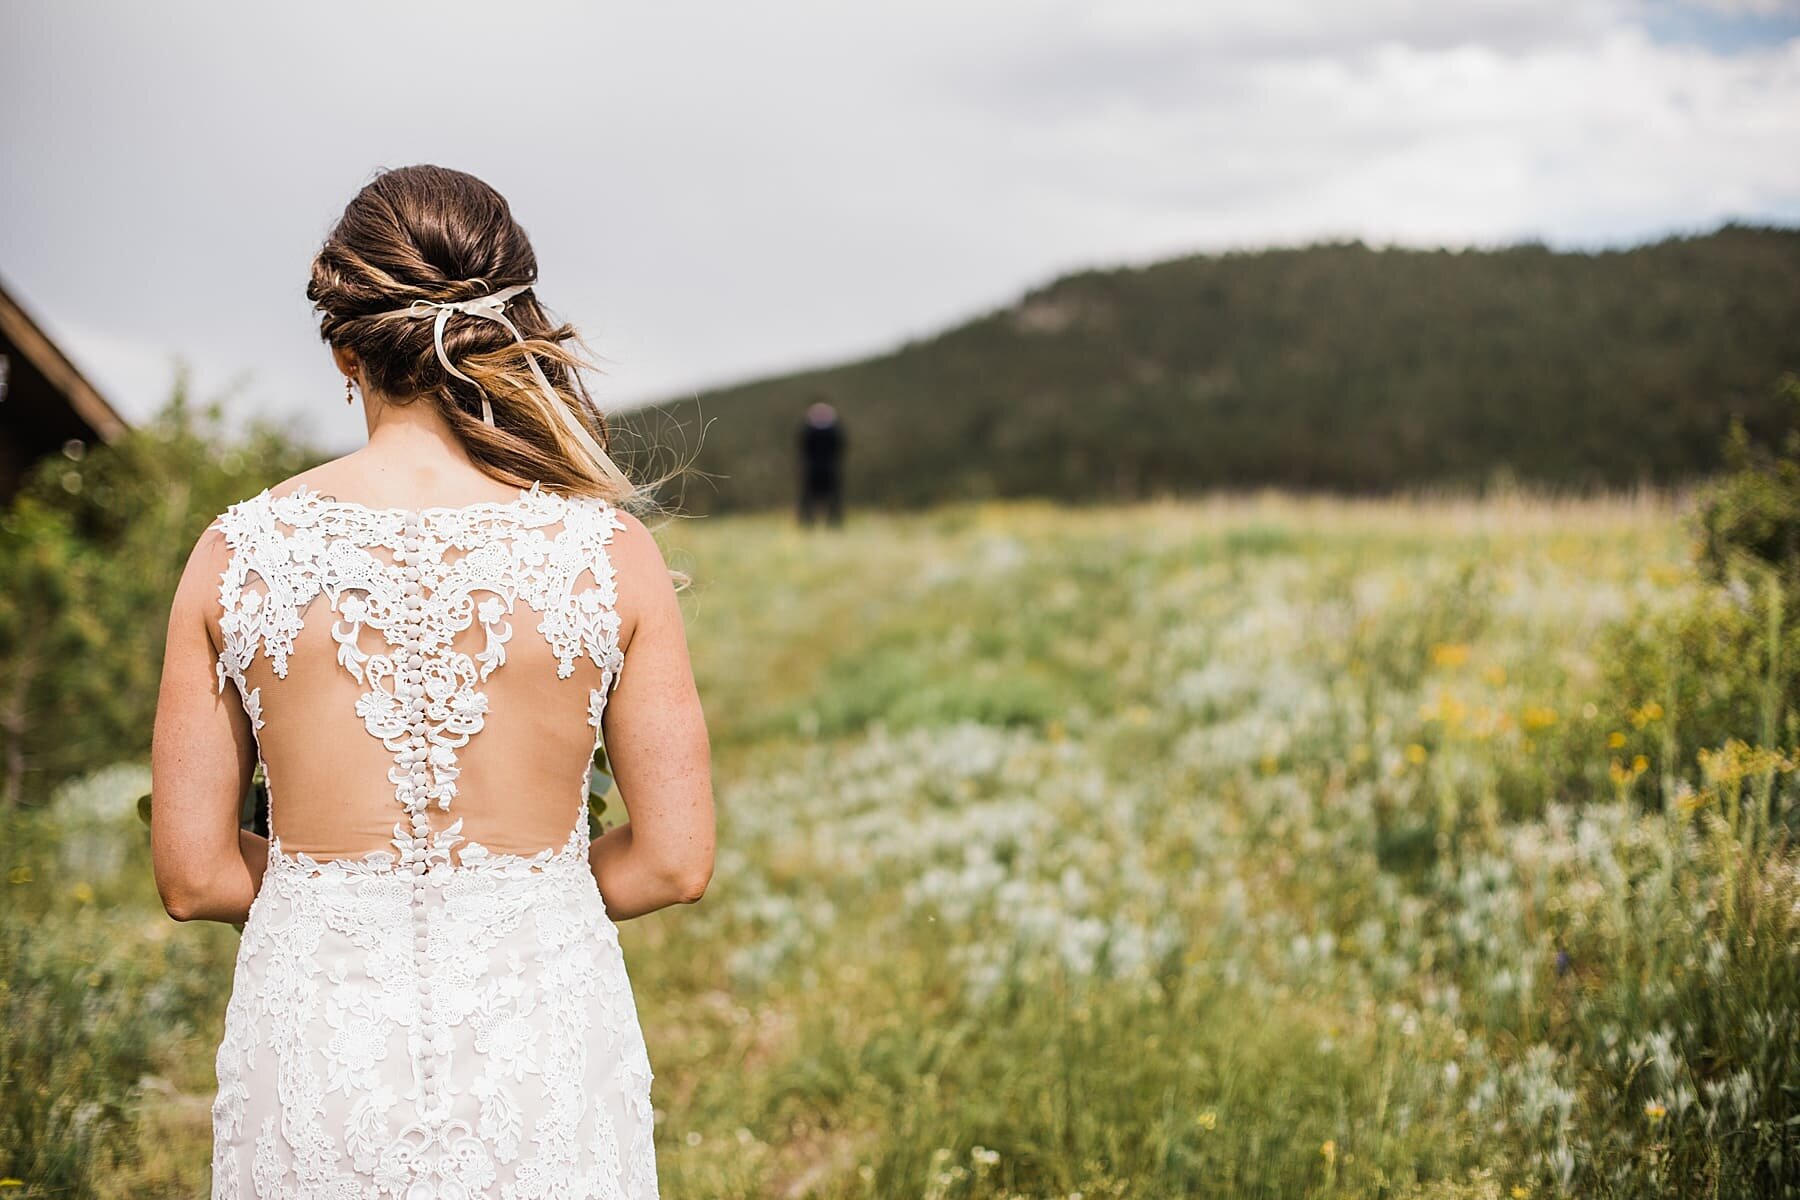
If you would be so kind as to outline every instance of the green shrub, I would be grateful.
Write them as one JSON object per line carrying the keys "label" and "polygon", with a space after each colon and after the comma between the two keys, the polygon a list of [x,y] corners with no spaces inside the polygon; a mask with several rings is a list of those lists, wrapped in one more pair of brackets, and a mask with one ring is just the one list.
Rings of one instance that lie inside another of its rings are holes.
{"label": "green shrub", "polygon": [[1730,473],[1708,489],[1698,510],[1701,564],[1715,580],[1723,581],[1748,564],[1775,571],[1790,597],[1800,590],[1800,376],[1789,374],[1782,377],[1774,391],[1785,401],[1789,424],[1777,440],[1754,441],[1742,420],[1734,420],[1725,444],[1724,459]]}
{"label": "green shrub", "polygon": [[1693,589],[1677,606],[1641,606],[1608,633],[1601,657],[1607,668],[1607,697],[1614,725],[1625,735],[1621,759],[1647,758],[1654,794],[1668,804],[1683,768],[1695,762],[1699,753],[1738,738],[1765,747],[1800,745],[1800,552],[1800,378],[1788,374],[1775,387],[1788,404],[1790,425],[1776,440],[1753,441],[1742,422],[1735,422],[1724,451],[1731,472],[1701,490],[1689,522],[1695,536],[1695,560],[1706,586]]}
{"label": "green shrub", "polygon": [[0,809],[42,805],[61,782],[101,765],[148,755],[168,607],[188,554],[206,525],[228,505],[299,471],[317,457],[281,428],[259,423],[242,435],[228,434],[219,402],[196,408],[180,382],[164,410],[114,443],[96,447],[76,458],[56,455],[39,463],[0,517],[0,691],[10,699],[0,713]]}

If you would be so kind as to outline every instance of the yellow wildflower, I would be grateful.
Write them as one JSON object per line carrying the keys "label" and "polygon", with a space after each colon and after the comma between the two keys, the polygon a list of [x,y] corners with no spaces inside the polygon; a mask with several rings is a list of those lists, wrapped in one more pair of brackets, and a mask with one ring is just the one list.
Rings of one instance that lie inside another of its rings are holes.
{"label": "yellow wildflower", "polygon": [[1609,749],[1619,749],[1625,746],[1627,739],[1625,734],[1621,731],[1614,731],[1608,734],[1606,744]]}
{"label": "yellow wildflower", "polygon": [[1706,779],[1713,784],[1735,785],[1745,780],[1768,772],[1791,773],[1800,766],[1794,759],[1779,751],[1752,746],[1736,738],[1728,740],[1720,751],[1699,750],[1698,756],[1699,764]]}
{"label": "yellow wildflower", "polygon": [[1705,807],[1718,798],[1712,788],[1705,788],[1680,796],[1677,802],[1679,810],[1685,815],[1691,816],[1700,809]]}
{"label": "yellow wildflower", "polygon": [[1336,1148],[1335,1141],[1328,1139],[1320,1146],[1320,1153],[1328,1165],[1335,1165],[1336,1159]]}
{"label": "yellow wildflower", "polygon": [[1609,777],[1616,787],[1624,788],[1632,784],[1644,771],[1647,762],[1642,755],[1635,757],[1629,768],[1617,756],[1611,759],[1609,765]]}
{"label": "yellow wildflower", "polygon": [[1645,1103],[1644,1110],[1646,1115],[1653,1124],[1666,1117],[1667,1109],[1660,1101],[1652,1100]]}
{"label": "yellow wildflower", "polygon": [[1554,708],[1539,706],[1527,706],[1520,715],[1521,723],[1526,730],[1533,731],[1549,728],[1557,724],[1560,717]]}
{"label": "yellow wildflower", "polygon": [[1469,660],[1470,648],[1467,644],[1457,643],[1440,643],[1431,647],[1430,653],[1433,664],[1438,667],[1451,668],[1462,666]]}
{"label": "yellow wildflower", "polygon": [[70,896],[78,903],[85,904],[93,902],[95,898],[95,891],[87,881],[80,881],[70,889]]}
{"label": "yellow wildflower", "polygon": [[1420,765],[1426,762],[1428,753],[1425,747],[1418,743],[1410,743],[1405,750],[1405,754],[1407,761],[1415,765]]}
{"label": "yellow wildflower", "polygon": [[1200,1113],[1196,1116],[1195,1123],[1198,1128],[1208,1131],[1214,1130],[1217,1125],[1217,1116],[1215,1111],[1208,1110]]}

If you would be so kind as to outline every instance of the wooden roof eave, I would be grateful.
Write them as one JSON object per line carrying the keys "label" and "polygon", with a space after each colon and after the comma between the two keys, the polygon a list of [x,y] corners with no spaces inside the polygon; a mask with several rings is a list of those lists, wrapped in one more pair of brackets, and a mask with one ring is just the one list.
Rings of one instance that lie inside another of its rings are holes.
{"label": "wooden roof eave", "polygon": [[0,284],[0,329],[38,371],[65,395],[78,416],[104,441],[112,442],[127,430],[127,424],[16,302],[4,286]]}

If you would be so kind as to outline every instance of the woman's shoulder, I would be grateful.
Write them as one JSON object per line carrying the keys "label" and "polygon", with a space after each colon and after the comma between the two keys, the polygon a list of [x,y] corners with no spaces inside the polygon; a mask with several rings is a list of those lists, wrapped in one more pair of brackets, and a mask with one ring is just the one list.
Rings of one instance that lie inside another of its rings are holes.
{"label": "woman's shoulder", "polygon": [[216,530],[229,523],[230,518],[242,515],[274,501],[290,497],[305,491],[316,493],[325,492],[332,476],[329,470],[342,460],[332,460],[265,486],[254,493],[248,493],[219,513],[210,529]]}
{"label": "woman's shoulder", "polygon": [[652,532],[638,516],[608,500],[592,496],[584,501],[602,516],[609,527],[607,545],[609,556],[618,570],[635,574],[648,570],[661,569],[663,564],[662,551]]}
{"label": "woman's shoulder", "polygon": [[251,499],[266,497],[271,500],[284,499],[305,491],[330,495],[341,489],[345,473],[346,458],[338,458],[322,463],[268,486]]}
{"label": "woman's shoulder", "polygon": [[342,492],[354,494],[362,477],[372,473],[369,467],[360,464],[361,451],[351,451],[334,458],[326,460],[269,485],[248,499],[260,498],[281,499],[303,492],[320,493],[329,496]]}
{"label": "woman's shoulder", "polygon": [[671,571],[655,532],[637,515],[613,503],[596,501],[611,515],[614,530],[606,547],[616,586],[616,608],[623,622],[624,644],[629,645],[634,631],[646,616],[669,612],[674,605],[677,579],[685,581],[686,576]]}

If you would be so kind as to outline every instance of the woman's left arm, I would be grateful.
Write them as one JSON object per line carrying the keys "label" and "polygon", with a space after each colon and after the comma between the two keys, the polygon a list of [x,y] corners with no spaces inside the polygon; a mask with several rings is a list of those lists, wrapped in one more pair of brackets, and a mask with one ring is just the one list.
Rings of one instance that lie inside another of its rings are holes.
{"label": "woman's left arm", "polygon": [[241,804],[256,764],[256,748],[249,718],[235,689],[218,689],[215,668],[217,649],[206,617],[228,554],[222,534],[211,529],[201,537],[189,559],[172,604],[153,735],[151,837],[155,880],[166,911],[178,921],[213,920],[242,925],[260,887],[269,847],[266,839],[239,828]]}

